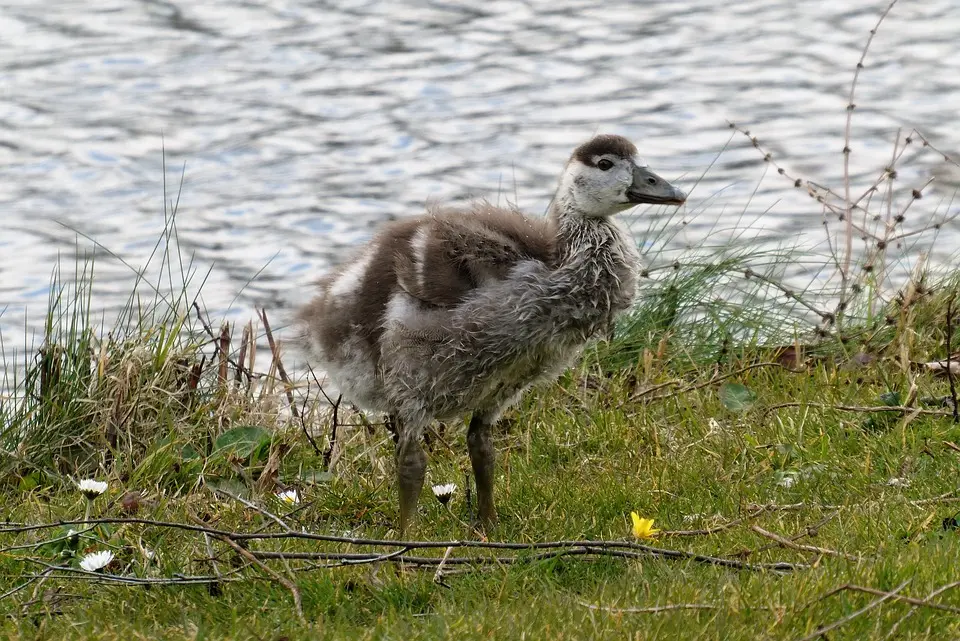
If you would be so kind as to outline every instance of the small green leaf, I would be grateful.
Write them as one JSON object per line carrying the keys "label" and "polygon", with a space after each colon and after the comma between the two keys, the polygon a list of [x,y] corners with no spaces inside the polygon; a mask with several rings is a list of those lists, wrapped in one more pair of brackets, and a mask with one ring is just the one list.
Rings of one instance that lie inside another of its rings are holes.
{"label": "small green leaf", "polygon": [[[899,416],[893,413],[877,412],[869,415],[862,423],[862,428],[869,431],[880,431],[890,429],[899,422]],[[902,402],[901,394],[897,391],[889,391],[879,395],[878,400],[879,405],[891,407],[900,406]]]}
{"label": "small green leaf", "polygon": [[190,461],[199,459],[200,455],[198,451],[190,444],[185,444],[181,450],[181,459],[184,461]]}
{"label": "small green leaf", "polygon": [[882,405],[891,407],[895,406],[899,406],[901,403],[901,397],[899,392],[895,391],[891,391],[884,393],[879,396],[879,401]]}
{"label": "small green leaf", "polygon": [[234,478],[225,478],[211,477],[205,479],[206,486],[214,490],[221,490],[232,495],[247,498],[250,494],[249,489],[241,480]]}
{"label": "small green leaf", "polygon": [[272,436],[264,429],[257,426],[241,426],[229,430],[217,438],[214,444],[214,454],[237,456],[243,458],[248,458],[261,447],[269,445]]}
{"label": "small green leaf", "polygon": [[726,409],[736,412],[742,412],[748,410],[756,402],[757,394],[745,386],[738,383],[725,383],[720,387],[719,392],[720,399]]}
{"label": "small green leaf", "polygon": [[39,486],[40,482],[37,473],[29,473],[21,478],[18,489],[22,492],[27,492]]}

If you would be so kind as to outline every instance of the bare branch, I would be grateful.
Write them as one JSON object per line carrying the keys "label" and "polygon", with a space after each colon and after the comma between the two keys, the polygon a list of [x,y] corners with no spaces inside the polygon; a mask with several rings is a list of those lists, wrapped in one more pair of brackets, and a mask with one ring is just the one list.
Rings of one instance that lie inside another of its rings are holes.
{"label": "bare branch", "polygon": [[752,525],[751,530],[762,536],[770,539],[776,542],[781,546],[799,551],[810,552],[822,555],[832,556],[842,558],[853,561],[861,561],[862,557],[848,554],[834,550],[810,545],[799,544],[782,536],[764,529],[757,525]]}
{"label": "bare branch", "polygon": [[800,641],[811,641],[823,636],[828,632],[840,627],[869,611],[879,606],[884,602],[893,598],[909,584],[911,580],[909,579],[902,583],[892,591],[884,593],[881,597],[871,602],[862,608],[853,612],[852,613],[833,622],[819,627],[812,633],[799,640]]}
{"label": "bare branch", "polygon": [[621,608],[596,604],[592,604],[580,601],[578,604],[592,610],[602,611],[617,614],[655,614],[672,611],[683,610],[717,610],[718,606],[710,604],[682,603],[678,604],[667,604],[659,606]]}

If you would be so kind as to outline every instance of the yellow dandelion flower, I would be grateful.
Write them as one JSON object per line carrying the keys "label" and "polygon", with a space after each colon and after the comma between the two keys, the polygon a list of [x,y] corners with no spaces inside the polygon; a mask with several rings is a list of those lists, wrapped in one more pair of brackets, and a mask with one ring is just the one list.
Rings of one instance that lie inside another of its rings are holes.
{"label": "yellow dandelion flower", "polygon": [[647,539],[655,537],[660,531],[659,529],[654,529],[653,527],[654,519],[646,519],[642,518],[635,512],[631,512],[631,517],[633,526],[632,530],[635,537],[642,539]]}

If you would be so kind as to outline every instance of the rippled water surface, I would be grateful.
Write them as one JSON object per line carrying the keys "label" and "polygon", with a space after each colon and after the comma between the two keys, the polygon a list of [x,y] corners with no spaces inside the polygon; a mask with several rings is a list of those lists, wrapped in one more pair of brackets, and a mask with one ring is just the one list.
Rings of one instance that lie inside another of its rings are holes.
{"label": "rippled water surface", "polygon": [[[821,211],[771,170],[743,137],[730,138],[727,119],[746,125],[796,175],[840,185],[846,98],[856,61],[885,1],[652,1],[496,0],[482,3],[249,1],[67,0],[0,0],[0,328],[8,348],[41,329],[51,274],[59,255],[73,269],[74,256],[100,242],[94,306],[109,314],[126,300],[135,267],[145,263],[164,225],[164,155],[168,201],[179,197],[180,248],[209,277],[202,298],[213,314],[246,321],[254,304],[287,310],[307,296],[308,283],[385,219],[417,213],[428,200],[451,201],[475,196],[514,201],[528,211],[543,212],[571,147],[597,131],[622,133],[634,139],[653,169],[689,189],[706,170],[681,217],[689,222],[673,242],[699,244],[716,229],[750,225],[777,239],[820,234]],[[872,46],[858,91],[851,168],[862,190],[889,160],[897,130],[918,128],[948,154],[960,149],[957,115],[960,102],[960,13],[952,0],[901,1],[884,22]],[[932,153],[904,166],[899,179],[905,187],[936,177],[924,200],[945,210],[960,179]],[[953,227],[941,233],[935,255],[955,252],[960,235]]]}

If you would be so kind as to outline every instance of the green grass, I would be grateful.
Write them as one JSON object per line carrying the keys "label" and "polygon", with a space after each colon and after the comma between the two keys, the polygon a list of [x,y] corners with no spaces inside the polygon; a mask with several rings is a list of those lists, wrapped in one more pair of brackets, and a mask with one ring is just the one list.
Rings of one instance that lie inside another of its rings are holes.
{"label": "green grass", "polygon": [[[99,583],[84,575],[39,579],[0,599],[3,635],[24,638],[128,639],[133,638],[366,639],[609,638],[796,639],[869,604],[877,596],[849,591],[820,598],[847,583],[888,591],[909,580],[902,593],[918,599],[953,580],[960,557],[960,534],[947,526],[960,508],[953,498],[914,504],[960,488],[959,427],[948,417],[842,411],[838,406],[875,406],[891,391],[906,397],[912,380],[918,400],[950,396],[947,381],[902,364],[903,349],[914,362],[944,357],[944,305],[957,286],[950,278],[901,310],[890,307],[892,323],[811,344],[803,367],[748,366],[772,361],[755,314],[707,317],[689,312],[707,283],[697,274],[662,285],[692,307],[665,323],[659,306],[640,305],[610,343],[601,343],[556,383],[528,395],[497,431],[499,526],[491,541],[630,540],[630,511],[653,518],[663,531],[708,528],[747,516],[743,523],[707,536],[658,536],[651,545],[759,563],[785,561],[811,565],[789,573],[728,569],[686,560],[564,557],[510,565],[473,565],[434,584],[433,570],[383,564],[309,569],[307,561],[267,562],[273,570],[297,582],[306,623],[298,621],[290,591],[216,538],[210,541],[218,571],[236,579],[216,585],[129,586]],[[297,531],[375,538],[395,538],[396,506],[392,474],[392,444],[382,427],[371,432],[347,411],[330,474],[294,419],[284,412],[283,386],[268,376],[252,383],[220,382],[216,352],[185,315],[148,314],[129,331],[98,338],[82,323],[86,297],[53,300],[48,339],[4,409],[3,516],[7,521],[36,524],[81,519],[87,506],[72,481],[89,475],[109,481],[110,489],[93,503],[92,516],[195,523],[241,533],[279,527],[261,513],[210,489],[223,488],[276,513]],[[73,545],[61,540],[66,528],[0,534],[0,594],[5,594],[59,562],[75,568],[83,551],[110,549],[116,554],[111,573],[145,578],[214,573],[203,536],[146,524],[99,524]],[[425,492],[415,537],[422,540],[470,539],[463,481],[469,468],[462,425],[450,425],[431,445],[429,479],[460,486],[447,510]],[[890,600],[840,626],[829,638],[883,638],[911,606]],[[960,616],[924,607],[898,625],[896,638],[951,638],[960,634]],[[860,557],[855,560],[774,547],[750,526],[790,537],[823,522],[797,542]],[[255,551],[364,551],[341,544],[289,540],[250,543]],[[329,416],[309,398],[305,420],[324,450]],[[303,498],[296,510],[278,504],[273,495],[281,487],[297,487]],[[712,608],[639,614],[617,610],[694,603]],[[947,591],[935,601],[960,608],[960,592]],[[126,492],[137,492],[137,506],[123,506]],[[186,374],[205,362],[195,386]],[[489,550],[459,550],[454,555],[491,555]],[[872,356],[867,365],[850,355],[865,351]],[[756,505],[793,506],[756,513]],[[261,353],[259,370],[274,370]]]}

